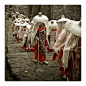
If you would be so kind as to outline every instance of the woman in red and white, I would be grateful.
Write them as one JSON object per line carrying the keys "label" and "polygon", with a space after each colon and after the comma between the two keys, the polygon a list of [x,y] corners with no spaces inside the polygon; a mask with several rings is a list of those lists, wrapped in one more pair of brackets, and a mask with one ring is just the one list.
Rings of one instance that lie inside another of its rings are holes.
{"label": "woman in red and white", "polygon": [[63,77],[63,78],[67,77],[65,75],[65,71],[63,67],[62,66],[62,58],[64,46],[68,35],[68,30],[65,29],[65,23],[70,20],[66,18],[62,15],[62,18],[58,20],[57,19],[58,27],[56,33],[56,41],[53,47],[54,51],[53,57],[53,61],[57,60],[58,58],[59,60],[59,70],[60,70]]}
{"label": "woman in red and white", "polygon": [[77,80],[75,81],[80,80],[82,79],[80,79],[81,73],[81,52],[80,54],[81,50],[81,21],[75,21],[71,20],[67,22],[66,21],[65,28],[65,29],[69,29],[70,33],[65,43],[64,49],[63,52],[62,61],[62,65],[66,73],[67,76],[68,74],[68,80]]}
{"label": "woman in red and white", "polygon": [[21,41],[21,46],[23,46],[23,37],[27,30],[28,30],[26,26],[28,25],[28,22],[27,24],[23,18],[21,21],[21,23],[20,28],[18,32],[18,36]]}
{"label": "woman in red and white", "polygon": [[16,40],[19,42],[20,42],[19,38],[18,37],[18,32],[21,26],[20,20],[19,22],[17,19],[17,22],[15,24],[14,32]]}
{"label": "woman in red and white", "polygon": [[47,18],[44,14],[43,16],[41,12],[38,12],[40,13],[33,18],[34,24],[32,30],[31,43],[31,44],[34,48],[35,51],[34,56],[35,61],[45,62],[43,63],[48,64],[48,62],[46,60],[46,51],[47,49],[46,48],[47,44],[46,46],[46,41],[48,38],[46,36],[47,32],[46,31],[48,27],[48,16]]}
{"label": "woman in red and white", "polygon": [[19,18],[20,13],[18,12],[16,12],[15,16],[16,14],[16,18]]}
{"label": "woman in red and white", "polygon": [[[22,41],[22,44],[23,45],[22,48],[23,48],[23,50],[28,50],[29,47],[29,42],[28,41],[30,41],[30,39],[29,39],[30,37],[29,36],[30,35],[30,28],[31,28],[31,25],[28,24],[28,25],[26,25],[27,30],[26,30],[25,34],[23,35],[23,41]],[[29,38],[28,38],[29,37]],[[28,39],[29,39],[29,40]]]}
{"label": "woman in red and white", "polygon": [[15,19],[13,22],[12,28],[13,34],[14,37],[15,35],[14,29],[16,28],[15,23],[19,22],[18,21],[18,19]]}
{"label": "woman in red and white", "polygon": [[49,46],[48,51],[54,52],[53,51],[53,46],[56,40],[56,33],[58,25],[56,22],[56,20],[52,20],[48,22],[48,34],[47,32],[49,42]]}

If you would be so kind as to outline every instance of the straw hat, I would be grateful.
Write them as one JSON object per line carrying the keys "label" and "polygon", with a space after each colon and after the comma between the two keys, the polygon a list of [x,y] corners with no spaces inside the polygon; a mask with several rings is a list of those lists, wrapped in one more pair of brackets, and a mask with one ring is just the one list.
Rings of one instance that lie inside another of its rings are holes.
{"label": "straw hat", "polygon": [[71,20],[67,22],[66,21],[65,28],[69,28],[69,29],[73,34],[77,36],[81,36],[81,21],[77,21]]}
{"label": "straw hat", "polygon": [[40,13],[34,17],[33,20],[35,22],[44,22],[48,21],[48,17],[44,15],[42,15],[42,12],[38,12]]}
{"label": "straw hat", "polygon": [[64,22],[68,21],[70,19],[64,17],[66,16],[62,15],[61,17],[61,19],[57,20],[57,23]]}
{"label": "straw hat", "polygon": [[49,28],[55,29],[54,28],[56,29],[58,25],[56,22],[56,20],[53,20],[49,21],[48,25],[49,23]]}

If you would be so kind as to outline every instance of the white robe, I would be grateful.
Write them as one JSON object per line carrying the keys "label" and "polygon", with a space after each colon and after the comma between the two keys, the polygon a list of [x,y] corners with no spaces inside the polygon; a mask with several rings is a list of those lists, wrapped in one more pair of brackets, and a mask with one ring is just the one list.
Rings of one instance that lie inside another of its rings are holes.
{"label": "white robe", "polygon": [[59,24],[58,22],[58,27],[56,33],[56,41],[53,47],[54,50],[57,55],[58,55],[58,51],[60,51],[62,46],[64,45],[66,39],[66,35],[67,35],[65,28],[64,30],[65,24],[64,22],[60,22]]}
{"label": "white robe", "polygon": [[[18,32],[19,39],[23,39],[23,37],[27,30],[27,28],[25,28],[22,26],[21,26]],[[26,29],[26,31],[23,30]]]}

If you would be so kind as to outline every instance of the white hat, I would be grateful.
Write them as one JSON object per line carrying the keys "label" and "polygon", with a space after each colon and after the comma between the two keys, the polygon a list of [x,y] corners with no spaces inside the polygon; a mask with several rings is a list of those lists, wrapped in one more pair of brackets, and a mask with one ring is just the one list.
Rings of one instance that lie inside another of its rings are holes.
{"label": "white hat", "polygon": [[74,35],[81,36],[81,24],[80,26],[81,22],[82,21],[77,21],[71,20],[67,22],[66,21],[65,28],[69,28],[69,29]]}
{"label": "white hat", "polygon": [[48,17],[44,15],[42,15],[42,12],[38,12],[40,13],[34,17],[33,20],[35,22],[44,22],[48,21]]}
{"label": "white hat", "polygon": [[16,14],[19,14],[19,12],[16,12]]}
{"label": "white hat", "polygon": [[32,19],[31,23],[34,24],[34,21]]}
{"label": "white hat", "polygon": [[21,22],[24,23],[25,23],[25,19],[21,19]]}
{"label": "white hat", "polygon": [[58,25],[56,22],[56,20],[53,20],[49,21],[48,25],[49,23],[49,28],[56,29]]}
{"label": "white hat", "polygon": [[21,19],[23,18],[18,18],[19,21],[23,20]]}
{"label": "white hat", "polygon": [[23,15],[22,13],[21,16]]}
{"label": "white hat", "polygon": [[25,14],[24,17],[27,17]]}
{"label": "white hat", "polygon": [[61,17],[61,19],[57,20],[57,23],[64,22],[68,21],[70,19],[64,17],[66,16],[62,15]]}
{"label": "white hat", "polygon": [[26,18],[25,21],[30,21],[30,20]]}
{"label": "white hat", "polygon": [[26,22],[21,22],[21,26],[27,26],[29,24]]}
{"label": "white hat", "polygon": [[18,22],[18,19],[15,19],[14,22]]}
{"label": "white hat", "polygon": [[15,17],[15,15],[12,16]]}
{"label": "white hat", "polygon": [[15,26],[20,26],[21,24],[18,20],[15,24]]}
{"label": "white hat", "polygon": [[31,28],[31,25],[28,24],[26,27],[29,29]]}
{"label": "white hat", "polygon": [[11,14],[12,15],[14,15],[13,11]]}

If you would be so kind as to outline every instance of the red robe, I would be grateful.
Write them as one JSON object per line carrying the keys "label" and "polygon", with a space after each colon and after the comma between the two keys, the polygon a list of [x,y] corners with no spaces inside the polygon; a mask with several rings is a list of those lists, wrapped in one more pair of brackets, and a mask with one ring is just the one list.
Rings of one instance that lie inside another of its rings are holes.
{"label": "red robe", "polygon": [[[63,53],[63,48],[61,48],[61,51],[59,57],[59,70],[60,70],[62,75],[66,74],[67,76],[68,74],[68,78],[71,82],[73,79],[73,74],[75,77],[74,81],[75,80],[80,80],[81,75],[81,49],[78,49],[77,54],[74,50],[73,53],[74,60],[75,66],[74,64],[75,72],[74,74],[73,71],[73,65],[72,56],[68,61],[68,67],[65,71],[64,68],[62,66],[62,61],[61,61]],[[53,55],[53,61],[57,60],[58,58],[58,56],[55,52]],[[81,37],[79,40],[78,47],[81,47]],[[77,60],[77,58],[76,55],[79,54],[80,56]]]}
{"label": "red robe", "polygon": [[[46,49],[46,44],[48,46],[48,43],[46,39],[46,34],[43,33],[41,33],[44,34],[44,36],[42,34],[43,38],[40,40],[40,36],[38,35],[38,32],[40,34],[39,30],[40,31],[42,30],[45,29],[45,26],[41,27],[41,28],[38,28],[38,30],[36,36],[38,36],[39,37],[39,60],[40,62],[46,61],[46,54],[43,54],[43,52],[45,53],[46,52],[45,49]],[[36,46],[33,47],[35,52],[34,54],[34,59],[36,59],[38,61],[38,40]],[[43,43],[43,40],[45,40],[45,42],[44,42],[44,47],[42,47],[43,45],[42,43]],[[42,50],[42,49],[44,49]],[[42,51],[44,51],[42,52]],[[41,41],[42,40],[42,41]],[[42,48],[41,47],[42,47]]]}
{"label": "red robe", "polygon": [[62,63],[61,58],[62,60],[63,51],[64,47],[61,47],[61,51],[60,52],[59,57],[58,56],[55,52],[53,55],[53,59],[52,60],[54,61],[58,59],[59,58],[59,72],[60,70],[62,75],[66,74],[66,73],[63,67],[62,68]]}
{"label": "red robe", "polygon": [[[71,69],[68,74],[68,78],[69,80],[73,80],[73,74],[75,78],[74,79],[75,81],[80,80],[81,80],[81,48],[78,48],[77,53],[74,51],[73,50],[74,63],[75,73],[73,73],[73,64],[72,66],[73,62],[72,64],[72,58],[68,61],[70,61],[69,64],[70,62],[70,66],[69,65],[68,63],[68,65],[69,67],[67,68],[71,67],[69,68],[71,68]],[[78,47],[81,47],[81,38],[80,38],[78,43]],[[79,57],[76,56],[78,53]]]}

